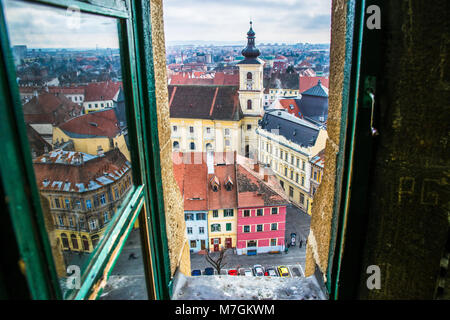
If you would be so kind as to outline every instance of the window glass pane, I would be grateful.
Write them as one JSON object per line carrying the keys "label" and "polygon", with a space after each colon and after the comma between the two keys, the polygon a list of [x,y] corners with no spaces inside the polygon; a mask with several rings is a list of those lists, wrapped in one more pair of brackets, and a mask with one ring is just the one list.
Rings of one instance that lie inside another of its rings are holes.
{"label": "window glass pane", "polygon": [[146,286],[145,275],[140,235],[140,230],[138,224],[135,225],[127,239],[120,255],[109,277],[106,285],[100,297],[100,300],[147,300],[148,296]]}
{"label": "window glass pane", "polygon": [[[63,289],[78,289],[65,282],[67,266],[73,265],[80,268],[81,275],[104,235],[105,231],[115,217],[132,187],[132,175],[126,115],[126,106],[122,77],[117,19],[82,13],[72,16],[64,9],[18,1],[3,1],[6,19],[13,55],[29,146],[46,226],[58,275]],[[81,99],[73,99],[74,95]]]}

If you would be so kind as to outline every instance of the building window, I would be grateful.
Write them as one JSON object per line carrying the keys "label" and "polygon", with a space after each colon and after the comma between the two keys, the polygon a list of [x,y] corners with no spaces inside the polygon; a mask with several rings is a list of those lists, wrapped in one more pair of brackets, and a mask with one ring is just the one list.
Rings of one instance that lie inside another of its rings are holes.
{"label": "building window", "polygon": [[218,218],[218,210],[213,210],[213,218]]}
{"label": "building window", "polygon": [[87,209],[91,209],[92,208],[92,204],[91,200],[86,200],[86,207]]}
{"label": "building window", "polygon": [[256,215],[259,216],[263,216],[263,209],[257,209]]}
{"label": "building window", "polygon": [[261,224],[257,225],[256,231],[258,232],[262,232],[263,230],[263,226],[264,225]]}
{"label": "building window", "polygon": [[247,102],[247,109],[250,110],[252,109],[252,100],[249,99]]}
{"label": "building window", "polygon": [[103,215],[104,223],[107,223],[109,220],[109,215],[107,211],[106,212],[105,211]]}
{"label": "building window", "polygon": [[60,226],[64,226],[64,222],[62,216],[58,215],[58,221]]}
{"label": "building window", "polygon": [[211,232],[220,232],[221,230],[221,225],[219,224],[212,224],[211,227]]}
{"label": "building window", "polygon": [[271,209],[271,213],[274,214],[278,214],[278,207],[275,207]]}
{"label": "building window", "polygon": [[102,195],[101,193],[100,199],[100,203],[103,205],[107,204],[106,203],[106,197],[104,193]]}
{"label": "building window", "polygon": [[293,180],[293,170],[291,170],[290,173],[290,179]]}
{"label": "building window", "polygon": [[205,230],[204,227],[199,227],[199,234],[204,234]]}
{"label": "building window", "polygon": [[194,221],[194,214],[190,213],[186,213],[185,216],[185,221]]}
{"label": "building window", "polygon": [[74,225],[73,218],[71,217],[69,217],[69,225],[70,227],[74,227]]}
{"label": "building window", "polygon": [[225,142],[225,146],[230,146],[230,140],[226,139]]}
{"label": "building window", "polygon": [[193,240],[191,241],[190,242],[190,247],[192,248],[196,248],[196,242],[197,241]]}
{"label": "building window", "polygon": [[72,234],[71,236],[72,246],[74,250],[78,250],[78,243],[76,235]]}
{"label": "building window", "polygon": [[95,235],[91,237],[91,241],[94,249],[97,245],[99,240],[99,236],[97,235]]}
{"label": "building window", "polygon": [[226,223],[226,231],[231,231],[232,229],[232,224],[230,223]]}
{"label": "building window", "polygon": [[304,202],[304,198],[305,198],[304,194],[300,192],[300,202],[303,206]]}
{"label": "building window", "polygon": [[189,132],[192,133],[194,133],[194,127],[190,126],[189,128]]}
{"label": "building window", "polygon": [[299,168],[300,159],[298,158],[296,158],[296,167]]}
{"label": "building window", "polygon": [[275,238],[276,239],[271,239],[270,242],[271,247],[272,246],[276,246],[277,244],[277,239]]}
{"label": "building window", "polygon": [[252,126],[248,124],[247,126],[247,130],[251,130]]}
{"label": "building window", "polygon": [[249,233],[250,231],[250,226],[246,225],[247,226],[243,226],[243,232],[245,233]]}
{"label": "building window", "polygon": [[65,199],[65,207],[66,209],[70,209],[70,200],[69,199]]}
{"label": "building window", "polygon": [[317,180],[317,173],[318,172],[314,171],[314,180],[318,181]]}
{"label": "building window", "polygon": [[284,191],[284,183],[281,179],[280,181],[280,184]]}
{"label": "building window", "polygon": [[209,127],[206,128],[206,133],[209,134],[211,133],[211,128]]}
{"label": "building window", "polygon": [[95,219],[91,219],[90,221],[89,219],[89,224],[90,230],[94,230],[97,229],[97,220]]}
{"label": "building window", "polygon": [[61,236],[62,244],[65,249],[69,249],[70,248],[69,246],[69,242],[66,234],[64,233],[62,233]]}
{"label": "building window", "polygon": [[206,214],[204,213],[197,213],[196,216],[196,220],[206,220]]}
{"label": "building window", "polygon": [[280,150],[280,157],[282,160],[283,156],[283,152],[284,151]]}
{"label": "building window", "polygon": [[245,217],[250,217],[250,210],[244,210],[243,215]]}
{"label": "building window", "polygon": [[233,217],[234,215],[234,209],[224,209],[224,217]]}
{"label": "building window", "polygon": [[192,227],[187,227],[187,234],[192,234]]}
{"label": "building window", "polygon": [[192,142],[190,144],[190,150],[195,150],[195,144],[196,143]]}
{"label": "building window", "polygon": [[305,171],[305,162],[303,159],[302,164],[302,170]]}
{"label": "building window", "polygon": [[288,174],[288,169],[286,168],[284,168],[284,174],[287,178]]}
{"label": "building window", "polygon": [[252,74],[253,73],[249,72],[247,74],[247,80],[252,80]]}
{"label": "building window", "polygon": [[86,236],[82,236],[82,240],[83,248],[84,251],[88,251],[90,250],[89,246],[89,242]]}
{"label": "building window", "polygon": [[274,231],[278,230],[277,225],[277,223],[272,223],[271,226],[271,230]]}
{"label": "building window", "polygon": [[60,203],[58,198],[55,198],[55,206],[56,208],[60,208]]}
{"label": "building window", "polygon": [[229,128],[225,128],[224,131],[225,136],[229,136],[230,134],[230,129]]}
{"label": "building window", "polygon": [[289,196],[292,197],[294,196],[294,191],[293,187],[290,186],[289,189]]}
{"label": "building window", "polygon": [[304,186],[304,178],[302,175],[301,181],[301,185]]}
{"label": "building window", "polygon": [[173,149],[175,150],[179,149],[180,145],[179,147],[179,142],[178,141],[174,141],[173,144]]}
{"label": "building window", "polygon": [[300,174],[296,173],[296,183],[300,182],[299,181],[299,175]]}
{"label": "building window", "polygon": [[173,126],[173,132],[177,132],[177,126]]}

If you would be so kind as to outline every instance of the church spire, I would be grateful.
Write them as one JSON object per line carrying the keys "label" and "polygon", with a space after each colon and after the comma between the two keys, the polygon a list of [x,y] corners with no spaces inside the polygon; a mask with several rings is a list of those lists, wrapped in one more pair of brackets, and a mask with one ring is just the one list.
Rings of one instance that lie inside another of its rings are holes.
{"label": "church spire", "polygon": [[247,39],[248,39],[246,48],[242,49],[242,54],[245,58],[245,60],[256,59],[260,54],[260,50],[255,47],[255,33],[252,28],[252,21],[250,21],[250,28],[248,32],[247,33]]}

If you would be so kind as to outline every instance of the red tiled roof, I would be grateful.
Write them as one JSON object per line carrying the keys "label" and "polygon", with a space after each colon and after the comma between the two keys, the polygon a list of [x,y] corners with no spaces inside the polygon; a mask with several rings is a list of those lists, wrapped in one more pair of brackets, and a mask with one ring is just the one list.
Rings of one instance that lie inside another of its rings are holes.
{"label": "red tiled roof", "polygon": [[114,108],[101,111],[89,113],[72,119],[60,125],[59,128],[65,132],[70,135],[70,133],[78,135],[97,136],[104,137],[108,137],[112,138],[117,136],[120,132],[116,115]]}
{"label": "red tiled roof", "polygon": [[[200,161],[194,161],[196,155],[201,157],[202,153],[185,153],[180,164],[179,161],[174,161],[173,165],[175,178],[184,199],[184,210],[200,210],[207,211],[207,169],[206,162],[202,160]],[[173,156],[180,155],[179,153]],[[199,162],[201,163],[194,163]]]}
{"label": "red tiled roof", "polygon": [[82,107],[74,103],[63,95],[54,95],[47,92],[43,92],[36,97],[34,97],[23,106],[25,122],[30,123],[45,123],[58,124],[68,120],[75,116],[81,114]]}
{"label": "red tiled roof", "polygon": [[[289,203],[279,184],[278,180],[274,177],[273,173],[267,172],[268,182],[264,181],[260,174],[257,173],[251,169],[247,168],[240,164],[237,164],[238,194],[238,204],[239,208],[246,207],[264,206],[285,205]],[[265,168],[260,167],[262,172]]]}
{"label": "red tiled roof", "polygon": [[[279,102],[283,108],[291,114],[297,117],[302,118],[303,118],[303,116],[297,104],[297,100],[295,99],[280,99]],[[292,105],[292,109],[291,107]]]}
{"label": "red tiled roof", "polygon": [[315,77],[300,76],[299,79],[299,92],[301,93],[317,85],[319,79],[321,80],[321,84],[327,88],[329,88],[329,80],[327,77],[323,77],[313,76]]}
{"label": "red tiled roof", "polygon": [[[236,183],[235,164],[228,164],[224,165],[214,165],[214,174],[208,174],[208,182],[212,178],[216,176],[220,184],[219,189],[216,193],[213,190],[210,183],[208,183],[208,207],[209,210],[222,209],[233,208],[237,208],[237,196]],[[231,191],[229,191],[225,188],[225,184],[229,178],[233,184]]]}
{"label": "red tiled roof", "polygon": [[116,82],[108,81],[106,82],[96,82],[90,83],[85,86],[85,102],[92,101],[101,101],[112,100],[118,92],[121,86],[122,86],[122,82]]}

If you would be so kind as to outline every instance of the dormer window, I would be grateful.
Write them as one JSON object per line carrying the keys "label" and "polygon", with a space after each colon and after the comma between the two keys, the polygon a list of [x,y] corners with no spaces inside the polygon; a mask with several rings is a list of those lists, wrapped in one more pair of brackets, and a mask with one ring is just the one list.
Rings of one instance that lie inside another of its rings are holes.
{"label": "dormer window", "polygon": [[233,187],[233,182],[230,176],[228,176],[224,183],[225,187],[225,188],[227,191],[231,191]]}
{"label": "dormer window", "polygon": [[220,187],[220,183],[218,178],[216,177],[218,176],[213,176],[215,177],[212,177],[210,181],[211,187],[214,192],[217,192],[218,191]]}

